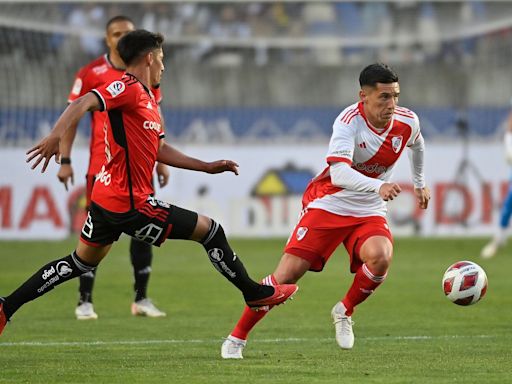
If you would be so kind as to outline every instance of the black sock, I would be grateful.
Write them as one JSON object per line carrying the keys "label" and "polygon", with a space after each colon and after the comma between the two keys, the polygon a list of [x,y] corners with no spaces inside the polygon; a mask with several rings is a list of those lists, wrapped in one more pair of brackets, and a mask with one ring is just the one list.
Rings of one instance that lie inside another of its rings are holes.
{"label": "black sock", "polygon": [[97,270],[93,269],[83,274],[79,277],[79,300],[78,305],[82,304],[86,302],[92,303],[92,293],[96,275]]}
{"label": "black sock", "polygon": [[201,241],[208,255],[211,262],[217,270],[242,292],[246,301],[251,300],[255,300],[272,295],[274,291],[274,287],[264,286],[259,284],[250,278],[242,262],[232,250],[228,243],[223,229],[221,225],[212,220],[209,231]]}
{"label": "black sock", "polygon": [[22,305],[43,295],[50,291],[56,286],[71,279],[79,276],[84,273],[94,269],[95,267],[87,264],[83,261],[73,252],[72,254],[60,259],[55,260],[49,263],[44,266],[27,280],[10,295],[5,297],[4,310],[7,318],[10,318]]}
{"label": "black sock", "polygon": [[132,238],[130,245],[130,258],[132,263],[134,275],[134,281],[135,301],[139,301],[145,299],[147,296],[147,288],[151,272],[152,254],[152,246],[145,242]]}

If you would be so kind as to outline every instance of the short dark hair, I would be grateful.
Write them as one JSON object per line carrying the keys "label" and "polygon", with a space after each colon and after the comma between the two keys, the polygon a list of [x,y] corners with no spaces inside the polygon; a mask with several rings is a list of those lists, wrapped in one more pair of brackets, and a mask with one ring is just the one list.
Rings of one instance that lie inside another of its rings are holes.
{"label": "short dark hair", "polygon": [[359,82],[361,87],[366,86],[370,86],[375,87],[377,83],[381,83],[388,84],[398,82],[398,75],[387,65],[383,63],[374,63],[364,68],[361,72],[359,78]]}
{"label": "short dark hair", "polygon": [[129,32],[118,41],[117,49],[122,60],[128,66],[132,64],[140,57],[156,49],[161,48],[164,40],[164,37],[159,33],[153,33],[142,29]]}
{"label": "short dark hair", "polygon": [[129,22],[135,25],[135,24],[132,19],[126,16],[122,15],[118,15],[113,17],[107,22],[105,29],[108,31],[109,27],[113,24],[119,22]]}

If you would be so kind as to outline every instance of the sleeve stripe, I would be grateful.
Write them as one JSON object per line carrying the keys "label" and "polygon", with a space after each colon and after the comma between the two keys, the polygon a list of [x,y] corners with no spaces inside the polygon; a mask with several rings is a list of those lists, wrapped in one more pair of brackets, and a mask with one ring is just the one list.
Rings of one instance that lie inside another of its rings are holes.
{"label": "sleeve stripe", "polygon": [[352,165],[352,160],[348,159],[349,158],[331,156],[330,157],[326,157],[328,158],[326,159],[328,163],[332,163],[341,162],[348,163],[346,164]]}
{"label": "sleeve stripe", "polygon": [[99,110],[104,111],[108,108],[107,107],[106,103],[103,97],[100,93],[100,92],[95,89],[94,89],[90,91],[95,94],[98,98],[100,102],[102,108]]}

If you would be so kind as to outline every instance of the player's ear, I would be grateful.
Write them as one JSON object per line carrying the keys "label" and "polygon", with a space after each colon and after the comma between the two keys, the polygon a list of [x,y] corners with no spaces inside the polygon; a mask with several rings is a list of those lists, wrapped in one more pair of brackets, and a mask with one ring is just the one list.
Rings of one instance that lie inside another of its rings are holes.
{"label": "player's ear", "polygon": [[359,92],[360,101],[365,102],[367,98],[366,92],[365,92],[362,88]]}
{"label": "player's ear", "polygon": [[153,64],[154,58],[153,52],[151,51],[152,52],[148,52],[145,56],[146,63],[150,66]]}

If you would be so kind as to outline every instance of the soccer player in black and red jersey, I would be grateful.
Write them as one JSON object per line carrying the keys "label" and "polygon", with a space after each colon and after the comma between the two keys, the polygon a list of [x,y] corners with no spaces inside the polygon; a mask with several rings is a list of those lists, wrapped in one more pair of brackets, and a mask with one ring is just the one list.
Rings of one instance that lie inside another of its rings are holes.
{"label": "soccer player in black and red jersey", "polygon": [[54,260],[45,265],[9,295],[0,298],[0,334],[7,322],[22,305],[43,295],[62,283],[94,269],[107,254],[114,242],[124,233],[158,247],[167,239],[188,239],[201,243],[205,249],[210,261],[219,272],[242,292],[245,302],[252,308],[281,304],[297,291],[298,287],[294,284],[270,286],[259,284],[250,278],[242,263],[228,243],[221,225],[207,217],[154,198],[151,178],[155,162],[159,161],[174,167],[215,174],[228,171],[238,174],[238,165],[229,159],[207,162],[187,156],[164,141],[164,134],[153,93],[149,88],[159,85],[164,68],[162,46],[163,36],[143,30],[136,30],[125,35],[118,43],[118,51],[127,67],[126,72],[117,80],[99,87],[72,102],[59,118],[50,134],[27,152],[27,162],[33,162],[32,169],[37,168],[41,161],[43,173],[52,157],[59,158],[59,144],[64,133],[75,126],[87,111],[107,110],[110,124],[105,133],[105,141],[107,160],[102,166],[93,189],[91,206],[81,232],[81,237],[75,250],[65,257]]}
{"label": "soccer player in black and red jersey", "polygon": [[[101,56],[80,69],[77,74],[68,99],[69,103],[102,85],[118,79],[124,72],[125,65],[117,50],[117,43],[126,34],[135,30],[134,23],[130,18],[120,15],[112,18],[106,23],[105,40],[110,52]],[[131,314],[152,317],[164,317],[166,313],[158,309],[147,296],[147,289],[151,271],[152,255],[152,245],[132,238],[130,244],[130,259],[133,267],[134,279],[134,301],[131,307]],[[107,113],[103,111],[92,111],[91,116],[90,151],[89,164],[86,176],[86,209],[90,207],[93,183],[105,160],[104,126],[109,124]],[[79,281],[79,300],[75,310],[75,316],[80,320],[97,319],[99,315],[94,311],[92,295],[96,273],[96,269],[80,276]],[[73,183],[74,172],[71,162],[71,149],[76,129],[70,129],[60,142],[61,157],[61,165],[57,175],[59,179],[67,189],[68,182]],[[169,173],[165,164],[157,163],[156,170],[160,187],[167,185]],[[151,88],[158,105],[162,98],[160,88]]]}

